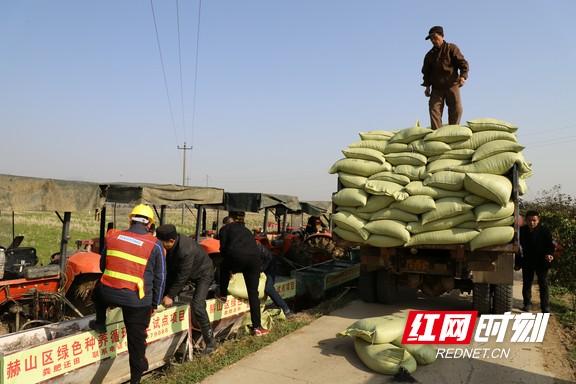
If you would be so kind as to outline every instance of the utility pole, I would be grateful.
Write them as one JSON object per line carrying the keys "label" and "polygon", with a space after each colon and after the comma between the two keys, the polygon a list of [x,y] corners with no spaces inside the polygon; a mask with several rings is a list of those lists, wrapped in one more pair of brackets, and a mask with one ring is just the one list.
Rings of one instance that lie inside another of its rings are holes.
{"label": "utility pole", "polygon": [[[177,149],[183,151],[183,168],[182,181],[182,185],[185,186],[186,184],[186,151],[188,150],[192,150],[192,146],[187,147],[186,142],[183,143],[185,144],[181,147],[182,146],[177,146]],[[182,207],[182,212],[181,223],[183,226],[184,222],[184,218],[185,204],[183,204]]]}
{"label": "utility pole", "polygon": [[187,147],[186,144],[186,142],[184,142],[184,146],[177,146],[177,149],[183,151],[183,168],[182,181],[182,185],[185,186],[186,184],[186,150],[192,150],[193,147],[191,146]]}

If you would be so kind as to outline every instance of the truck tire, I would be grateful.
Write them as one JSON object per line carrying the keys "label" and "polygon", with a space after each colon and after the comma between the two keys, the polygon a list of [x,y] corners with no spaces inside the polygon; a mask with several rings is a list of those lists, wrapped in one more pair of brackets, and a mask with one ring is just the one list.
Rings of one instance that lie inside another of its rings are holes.
{"label": "truck tire", "polygon": [[376,295],[378,303],[387,304],[392,304],[394,298],[397,294],[397,283],[395,275],[384,269],[382,269],[377,272],[376,289]]}
{"label": "truck tire", "polygon": [[361,270],[359,278],[358,286],[359,294],[360,298],[365,302],[370,303],[376,302],[376,286],[377,272],[373,271],[369,272]]}
{"label": "truck tire", "polygon": [[506,284],[499,284],[494,286],[493,309],[493,313],[498,314],[502,314],[506,312],[510,312],[512,310],[513,302],[512,285]]}
{"label": "truck tire", "polygon": [[481,283],[474,283],[473,294],[473,308],[481,314],[489,314],[491,311],[491,292],[489,284]]}

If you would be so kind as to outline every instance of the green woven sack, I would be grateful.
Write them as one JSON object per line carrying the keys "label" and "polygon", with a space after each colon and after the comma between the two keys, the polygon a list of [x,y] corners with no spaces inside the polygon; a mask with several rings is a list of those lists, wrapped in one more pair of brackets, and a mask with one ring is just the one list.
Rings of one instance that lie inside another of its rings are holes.
{"label": "green woven sack", "polygon": [[358,233],[351,231],[338,227],[334,227],[334,233],[339,237],[347,241],[349,241],[357,243],[364,243],[365,241]]}
{"label": "green woven sack", "polygon": [[372,140],[379,141],[388,141],[394,134],[393,132],[377,130],[374,131],[362,132],[359,133],[361,140],[366,141]]}
{"label": "green woven sack", "polygon": [[426,128],[417,126],[398,131],[390,140],[390,143],[402,143],[407,144],[419,139],[433,132],[430,128]]}
{"label": "green woven sack", "polygon": [[382,163],[360,159],[345,158],[337,161],[333,164],[329,171],[330,174],[341,172],[368,177],[376,173],[386,171],[392,171],[392,166],[387,163]]}
{"label": "green woven sack", "polygon": [[477,149],[476,150],[472,158],[472,161],[478,161],[500,153],[509,152],[521,152],[524,148],[523,146],[515,142],[507,140],[496,140],[484,144]]}
{"label": "green woven sack", "polygon": [[452,149],[442,154],[437,156],[433,156],[428,159],[428,163],[429,162],[445,159],[471,160],[475,150],[470,149]]}
{"label": "green woven sack", "polygon": [[492,227],[483,229],[480,234],[470,241],[470,248],[472,251],[486,247],[499,245],[503,245],[508,243],[513,240],[514,234],[514,228],[510,226],[503,226],[501,227]]}
{"label": "green woven sack", "polygon": [[338,206],[357,207],[362,207],[366,205],[368,198],[367,193],[363,190],[358,189],[354,188],[343,188],[332,196],[332,202]]}
{"label": "green woven sack", "polygon": [[364,141],[362,140],[353,143],[349,145],[349,148],[368,148],[377,150],[383,153],[385,148],[387,144],[387,141],[381,140],[368,140]]}
{"label": "green woven sack", "polygon": [[410,183],[410,179],[406,176],[402,175],[392,172],[380,172],[378,173],[373,175],[368,178],[370,180],[377,180],[393,182],[404,186]]}
{"label": "green woven sack", "polygon": [[394,196],[396,192],[397,192],[403,189],[403,185],[388,181],[376,180],[367,180],[367,181],[364,187],[365,191],[373,195]]}
{"label": "green woven sack", "polygon": [[497,140],[505,140],[513,142],[518,142],[515,134],[503,131],[483,131],[481,132],[475,132],[470,139],[460,142],[450,144],[452,149],[471,149],[475,150],[484,144]]}
{"label": "green woven sack", "polygon": [[370,221],[381,220],[396,220],[404,222],[408,222],[417,221],[418,217],[417,215],[400,209],[392,208],[385,208],[370,215]]}
{"label": "green woven sack", "polygon": [[465,176],[465,174],[459,172],[447,171],[441,171],[430,175],[423,181],[423,185],[426,186],[435,187],[447,190],[454,191],[458,191],[462,189]]}
{"label": "green woven sack", "polygon": [[435,205],[436,205],[436,209],[430,211],[422,214],[422,219],[421,221],[423,225],[437,220],[444,219],[462,214],[473,209],[473,206],[465,203],[462,198],[452,197],[447,197],[436,200]]}
{"label": "green woven sack", "polygon": [[427,365],[432,363],[436,361],[437,355],[437,349],[433,345],[427,344],[401,344],[402,338],[399,338],[390,343],[409,352],[415,359],[418,365]]}
{"label": "green woven sack", "polygon": [[348,148],[341,151],[346,158],[351,158],[360,159],[377,162],[384,165],[385,161],[384,154],[377,150],[369,148]]}
{"label": "green woven sack", "polygon": [[470,129],[475,132],[481,131],[485,131],[489,130],[510,132],[512,133],[517,131],[518,127],[508,122],[502,120],[491,118],[481,118],[467,121],[467,124]]}
{"label": "green woven sack", "polygon": [[468,127],[457,125],[445,125],[433,131],[423,138],[426,141],[440,141],[446,143],[451,143],[466,140],[472,136],[472,131]]}
{"label": "green woven sack", "polygon": [[502,227],[509,226],[513,225],[515,220],[513,215],[505,218],[497,220],[487,221],[478,222],[477,227],[478,229],[482,229],[494,227]]}
{"label": "green woven sack", "polygon": [[404,175],[410,178],[410,180],[423,180],[426,174],[426,170],[425,166],[402,165],[397,165],[399,166],[394,167],[393,172],[399,174]]}
{"label": "green woven sack", "polygon": [[356,338],[354,344],[356,352],[361,361],[369,368],[381,374],[394,375],[398,373],[401,368],[412,374],[417,368],[417,363],[414,357],[406,350],[387,343],[385,344],[371,344],[361,339]]}
{"label": "green woven sack", "polygon": [[[248,299],[248,295],[246,286],[244,278],[242,273],[234,273],[230,279],[228,289],[229,294],[235,297],[244,299]],[[258,291],[259,295],[259,299],[263,299],[265,296],[265,291],[266,275],[263,273],[261,273],[259,278]]]}
{"label": "green woven sack", "polygon": [[402,201],[398,201],[392,204],[390,208],[395,208],[412,213],[417,215],[422,214],[426,212],[434,210],[436,207],[435,201],[432,197],[425,195],[417,195],[411,196]]}
{"label": "green woven sack", "polygon": [[340,172],[338,175],[339,179],[342,185],[346,188],[352,188],[363,189],[365,184],[367,180],[367,178],[363,176],[347,174],[347,173]]}
{"label": "green woven sack", "polygon": [[410,239],[410,234],[406,228],[406,224],[403,222],[392,220],[375,220],[377,221],[372,221],[366,224],[364,228],[372,234],[390,236],[402,240],[402,242],[406,242]]}
{"label": "green woven sack", "polygon": [[464,197],[468,195],[468,191],[452,191],[439,188],[433,187],[424,186],[422,181],[413,181],[405,186],[404,190],[411,195],[426,195],[431,197],[435,199],[446,197]]}
{"label": "green woven sack", "polygon": [[427,174],[430,174],[441,171],[449,171],[453,168],[457,166],[462,165],[469,163],[469,160],[453,159],[440,159],[428,163],[426,167]]}
{"label": "green woven sack", "polygon": [[503,207],[498,204],[494,203],[489,203],[478,206],[474,210],[476,217],[476,221],[490,221],[502,219],[506,218],[513,215],[514,211],[514,203],[510,201],[507,205]]}
{"label": "green woven sack", "polygon": [[366,221],[360,218],[349,212],[338,212],[332,215],[332,220],[337,226],[341,228],[358,234],[363,240],[367,240],[369,235],[368,230],[364,229]]}
{"label": "green woven sack", "polygon": [[404,152],[408,151],[409,146],[407,145],[409,144],[397,143],[391,143],[386,146],[386,147],[384,151],[384,154],[386,154]]}
{"label": "green woven sack", "polygon": [[376,212],[387,207],[392,204],[396,200],[390,196],[369,196],[366,203],[364,207],[358,209],[358,212],[369,213]]}
{"label": "green woven sack", "polygon": [[407,165],[422,166],[426,164],[427,160],[426,156],[418,153],[412,152],[401,152],[399,153],[390,153],[385,155],[386,161],[395,166],[402,165]]}
{"label": "green woven sack", "polygon": [[338,212],[346,212],[351,213],[357,217],[358,217],[366,221],[370,220],[372,214],[368,213],[357,212],[359,211],[356,207],[352,207],[338,206],[337,209]]}
{"label": "green woven sack", "polygon": [[466,244],[479,234],[478,230],[459,228],[453,228],[444,230],[437,231],[425,232],[413,235],[405,246],[430,245],[464,244]]}
{"label": "green woven sack", "polygon": [[483,197],[474,195],[468,195],[464,197],[464,201],[468,204],[469,204],[475,207],[489,202],[491,201]]}
{"label": "green woven sack", "polygon": [[393,237],[383,235],[371,234],[366,243],[371,246],[376,247],[388,248],[401,246],[405,243],[403,240]]}
{"label": "green woven sack", "polygon": [[366,318],[358,320],[353,323],[345,330],[337,334],[337,336],[350,336],[362,339],[370,343],[378,344],[389,343],[403,335],[405,324],[406,326],[406,314],[394,314],[383,316]]}
{"label": "green woven sack", "polygon": [[426,156],[431,156],[440,155],[447,151],[449,151],[451,148],[449,144],[439,141],[430,141],[418,140],[409,144],[408,148],[409,150],[418,152]]}
{"label": "green woven sack", "polygon": [[467,173],[464,182],[464,188],[468,191],[474,194],[485,198],[502,206],[506,205],[510,199],[512,191],[512,184],[508,178],[504,176],[480,173]]}
{"label": "green woven sack", "polygon": [[[436,231],[453,228],[458,226],[463,223],[475,220],[475,216],[472,210],[458,215],[450,217],[424,224],[420,222],[409,222],[406,228],[410,233],[415,234],[426,232]],[[472,227],[476,229],[476,226]]]}

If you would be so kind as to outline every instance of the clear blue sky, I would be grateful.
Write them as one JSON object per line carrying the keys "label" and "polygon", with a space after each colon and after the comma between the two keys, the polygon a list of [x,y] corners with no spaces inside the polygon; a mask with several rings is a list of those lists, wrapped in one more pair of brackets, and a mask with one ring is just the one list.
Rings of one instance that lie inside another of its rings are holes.
{"label": "clear blue sky", "polygon": [[233,192],[252,191],[292,194],[304,199],[328,200],[336,185],[336,176],[326,174],[331,164],[341,157],[340,150],[358,139],[359,131],[378,129],[396,130],[411,126],[417,119],[428,126],[427,102],[421,86],[421,63],[431,44],[423,39],[432,25],[444,25],[446,41],[457,43],[471,65],[469,80],[462,90],[464,118],[497,117],[519,125],[519,139],[536,174],[529,180],[530,196],[561,183],[563,192],[576,195],[574,172],[576,137],[576,84],[575,1],[497,1],[467,2],[294,0],[290,1],[242,0],[202,1],[195,118],[192,122],[198,14],[198,0],[180,0],[181,79],[179,66],[176,0],[153,1],[173,114],[172,119],[163,78],[150,1],[24,1],[7,0],[0,3],[0,123],[1,128],[0,173],[81,180],[182,183],[182,152],[175,149],[185,141],[194,148],[187,152],[188,184],[217,186]]}

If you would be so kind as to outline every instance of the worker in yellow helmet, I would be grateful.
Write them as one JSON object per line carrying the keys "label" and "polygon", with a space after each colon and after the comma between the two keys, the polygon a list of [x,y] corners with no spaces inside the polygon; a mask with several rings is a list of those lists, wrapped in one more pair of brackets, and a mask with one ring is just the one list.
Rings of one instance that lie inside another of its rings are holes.
{"label": "worker in yellow helmet", "polygon": [[112,229],[106,235],[105,246],[100,263],[103,273],[98,285],[95,290],[94,299],[96,310],[96,320],[90,322],[89,326],[94,330],[102,333],[107,332],[106,323],[106,309],[110,306],[116,306],[121,307],[126,328],[131,376],[130,384],[140,383],[141,375],[149,368],[145,355],[146,347],[146,331],[152,314],[161,301],[166,278],[164,252],[161,242],[151,232],[154,226],[154,212],[148,205],[140,204],[133,208],[129,216],[130,222],[130,228],[124,231]]}

